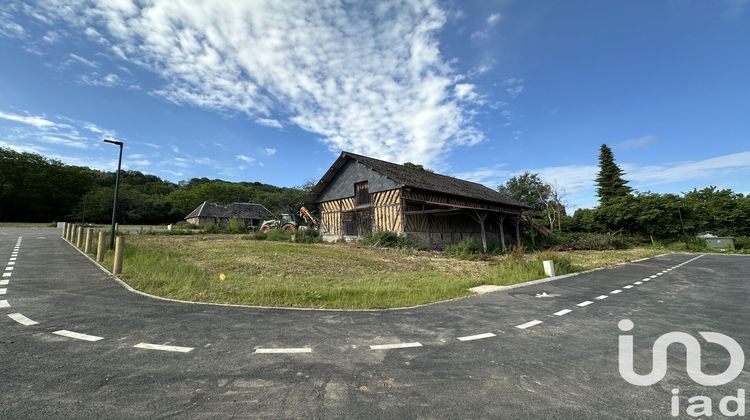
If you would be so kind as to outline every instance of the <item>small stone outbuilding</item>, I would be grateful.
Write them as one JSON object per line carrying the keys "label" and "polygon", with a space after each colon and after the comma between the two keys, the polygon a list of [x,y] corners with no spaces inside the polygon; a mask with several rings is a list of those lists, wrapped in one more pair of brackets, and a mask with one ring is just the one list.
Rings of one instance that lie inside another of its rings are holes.
{"label": "small stone outbuilding", "polygon": [[225,225],[232,218],[236,218],[243,222],[247,228],[258,228],[266,220],[274,219],[275,217],[270,211],[261,204],[249,203],[242,203],[220,204],[205,201],[184,218],[188,223],[198,225],[216,224]]}

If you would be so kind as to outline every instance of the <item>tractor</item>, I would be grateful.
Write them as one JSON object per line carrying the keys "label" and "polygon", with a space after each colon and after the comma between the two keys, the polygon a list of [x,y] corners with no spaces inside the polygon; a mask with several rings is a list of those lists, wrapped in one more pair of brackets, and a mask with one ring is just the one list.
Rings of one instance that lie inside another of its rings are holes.
{"label": "tractor", "polygon": [[285,232],[294,232],[309,228],[318,228],[318,222],[305,207],[301,207],[298,214],[281,214],[280,219],[277,219],[264,221],[259,230],[261,233],[267,233],[272,229],[279,229]]}

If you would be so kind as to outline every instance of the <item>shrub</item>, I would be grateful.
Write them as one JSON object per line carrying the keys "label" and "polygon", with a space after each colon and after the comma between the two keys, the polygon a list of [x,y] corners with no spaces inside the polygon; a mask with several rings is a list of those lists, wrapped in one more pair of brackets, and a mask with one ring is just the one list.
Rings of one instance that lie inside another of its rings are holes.
{"label": "shrub", "polygon": [[244,223],[239,218],[233,217],[228,220],[228,221],[222,229],[224,233],[230,234],[234,234],[247,233],[247,229]]}
{"label": "shrub", "polygon": [[221,233],[222,229],[220,225],[213,223],[211,224],[204,225],[203,232],[209,234]]}
{"label": "shrub", "polygon": [[446,245],[444,248],[444,252],[450,256],[462,259],[472,259],[483,258],[483,250],[481,245],[471,238],[467,237],[458,243]]}
{"label": "shrub", "polygon": [[636,241],[634,238],[628,238],[621,236],[605,234],[581,233],[579,234],[569,234],[565,235],[559,234],[555,236],[552,240],[555,245],[550,248],[555,250],[614,250],[630,248]]}
{"label": "shrub", "polygon": [[300,243],[317,243],[322,242],[322,236],[319,230],[310,228],[298,230],[294,237],[294,241]]}
{"label": "shrub", "polygon": [[367,245],[385,248],[400,249],[419,249],[424,248],[418,242],[390,231],[379,230],[373,233],[365,235],[359,242],[362,244]]}
{"label": "shrub", "polygon": [[285,232],[278,229],[271,229],[266,235],[266,239],[272,241],[280,241],[285,242],[291,241],[293,232]]}

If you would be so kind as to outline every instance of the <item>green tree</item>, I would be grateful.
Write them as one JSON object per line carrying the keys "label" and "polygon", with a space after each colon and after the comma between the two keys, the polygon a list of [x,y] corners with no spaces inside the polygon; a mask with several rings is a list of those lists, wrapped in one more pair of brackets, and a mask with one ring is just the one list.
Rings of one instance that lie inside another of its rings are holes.
{"label": "green tree", "polygon": [[606,204],[614,198],[619,197],[627,196],[632,193],[632,189],[627,185],[627,181],[623,177],[624,173],[621,169],[615,162],[612,150],[606,144],[602,144],[600,148],[599,161],[599,172],[596,179],[597,187],[597,194],[600,199],[600,204]]}
{"label": "green tree", "polygon": [[544,220],[544,223],[549,225],[550,229],[560,229],[560,223],[565,214],[565,209],[561,199],[561,195],[558,189],[552,185],[543,181],[537,173],[524,172],[523,174],[514,176],[507,181],[504,185],[498,186],[497,191],[518,201],[531,207],[530,216]]}

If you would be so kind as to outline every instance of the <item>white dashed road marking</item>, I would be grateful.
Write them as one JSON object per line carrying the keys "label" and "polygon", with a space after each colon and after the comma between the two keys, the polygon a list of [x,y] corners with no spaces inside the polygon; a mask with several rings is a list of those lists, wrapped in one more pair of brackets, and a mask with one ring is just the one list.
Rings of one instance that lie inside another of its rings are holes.
{"label": "white dashed road marking", "polygon": [[5,271],[13,271],[14,267],[10,266],[9,266],[5,268]]}
{"label": "white dashed road marking", "polygon": [[186,353],[191,351],[194,349],[191,347],[183,347],[177,346],[163,345],[144,343],[140,343],[132,347],[143,349],[165,351]]}
{"label": "white dashed road marking", "polygon": [[488,338],[495,337],[496,335],[492,333],[481,333],[483,334],[469,335],[471,336],[458,337],[457,339],[461,341],[470,341]]}
{"label": "white dashed road marking", "polygon": [[410,343],[399,343],[379,345],[370,345],[370,350],[378,350],[397,349],[404,348],[421,347],[422,344],[418,342],[412,342]]}
{"label": "white dashed road marking", "polygon": [[9,284],[9,280],[0,280],[0,286],[7,286]]}
{"label": "white dashed road marking", "polygon": [[515,327],[521,329],[526,329],[542,323],[542,321],[538,320],[534,320],[518,325]]}
{"label": "white dashed road marking", "polygon": [[0,308],[9,308],[10,306],[10,305],[7,300],[0,300]]}
{"label": "white dashed road marking", "polygon": [[14,266],[15,264],[15,262],[13,261],[9,261],[7,265],[10,266]]}
{"label": "white dashed road marking", "polygon": [[11,277],[12,273],[8,272],[4,273],[3,272],[2,277]]}
{"label": "white dashed road marking", "polygon": [[637,281],[632,284],[636,285],[639,285],[644,284],[640,281]]}
{"label": "white dashed road marking", "polygon": [[593,303],[592,301],[585,301],[578,304],[576,306],[583,307],[587,306]]}
{"label": "white dashed road marking", "polygon": [[19,313],[11,313],[13,314],[8,314],[8,317],[21,324],[27,326],[37,325],[39,323],[37,322],[32,320]]}
{"label": "white dashed road marking", "polygon": [[618,289],[611,291],[610,294],[617,294],[622,292],[622,290]]}
{"label": "white dashed road marking", "polygon": [[7,288],[0,288],[0,295],[5,295],[7,292]]}
{"label": "white dashed road marking", "polygon": [[635,287],[632,285],[627,285],[623,287],[625,289],[629,289]]}
{"label": "white dashed road marking", "polygon": [[608,298],[608,296],[606,295],[601,295],[594,298],[597,300],[602,300]]}
{"label": "white dashed road marking", "polygon": [[564,309],[554,313],[554,315],[558,316],[562,316],[567,314],[573,311],[569,309]]}
{"label": "white dashed road marking", "polygon": [[263,354],[290,354],[307,353],[311,353],[312,349],[308,347],[302,348],[257,348],[254,353]]}
{"label": "white dashed road marking", "polygon": [[654,279],[658,277],[659,276],[653,275],[648,278]]}
{"label": "white dashed road marking", "polygon": [[103,337],[94,336],[75,332],[66,330],[60,330],[52,333],[54,334],[70,338],[93,342],[98,341],[103,339]]}

